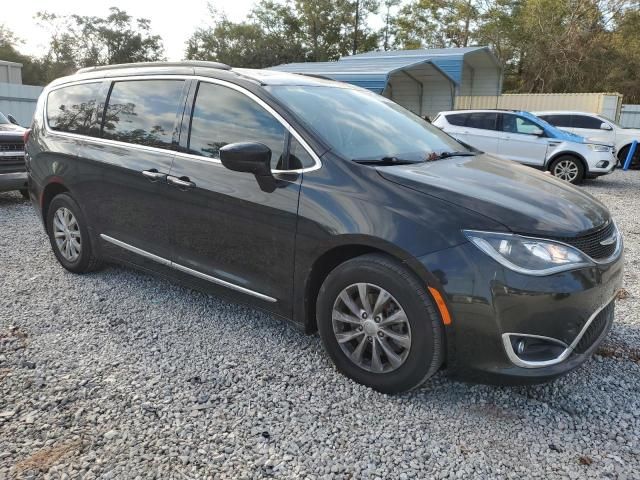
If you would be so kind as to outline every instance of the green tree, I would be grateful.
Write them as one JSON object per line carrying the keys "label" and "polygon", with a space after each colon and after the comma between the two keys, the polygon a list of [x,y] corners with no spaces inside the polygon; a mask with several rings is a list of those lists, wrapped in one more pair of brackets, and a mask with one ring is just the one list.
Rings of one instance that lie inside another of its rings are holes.
{"label": "green tree", "polygon": [[61,65],[68,68],[73,68],[96,65],[163,60],[164,56],[161,36],[151,34],[150,20],[143,18],[135,19],[122,10],[112,7],[108,16],[104,17],[71,15],[61,16],[46,12],[38,12],[37,18],[41,26],[49,29],[51,38],[50,47],[45,60],[51,64]]}

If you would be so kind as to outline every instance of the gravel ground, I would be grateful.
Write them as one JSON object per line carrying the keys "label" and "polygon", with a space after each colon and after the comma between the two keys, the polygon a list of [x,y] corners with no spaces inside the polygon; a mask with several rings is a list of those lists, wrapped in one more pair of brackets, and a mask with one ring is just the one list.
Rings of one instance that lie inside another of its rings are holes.
{"label": "gravel ground", "polygon": [[440,373],[419,390],[400,396],[385,396],[339,376],[323,353],[318,336],[309,337],[271,316],[116,266],[83,277],[67,273],[57,264],[32,207],[15,194],[0,194],[0,479],[9,478],[378,478],[640,478],[640,280],[640,172],[618,172],[583,186],[610,207],[626,237],[626,298],[618,300],[615,327],[598,355],[577,371],[549,385],[530,387],[496,387],[456,383]]}

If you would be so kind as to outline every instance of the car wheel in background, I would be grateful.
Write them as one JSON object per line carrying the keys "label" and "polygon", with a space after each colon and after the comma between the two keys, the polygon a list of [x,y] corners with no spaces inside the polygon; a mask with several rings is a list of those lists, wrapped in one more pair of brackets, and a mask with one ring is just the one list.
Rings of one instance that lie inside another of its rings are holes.
{"label": "car wheel in background", "polygon": [[550,172],[555,176],[570,183],[577,184],[581,183],[585,175],[584,167],[582,163],[578,158],[567,155],[559,157],[553,161],[550,167]]}
{"label": "car wheel in background", "polygon": [[[623,168],[631,146],[626,146],[621,149],[618,153],[619,167]],[[630,167],[635,169],[640,168],[640,144],[636,150],[632,159]]]}
{"label": "car wheel in background", "polygon": [[427,287],[420,282],[413,273],[397,261],[380,254],[367,254],[350,260],[338,266],[328,275],[319,292],[316,311],[319,331],[324,347],[340,372],[360,383],[385,393],[397,393],[417,387],[436,372],[442,364],[444,356],[444,334],[441,320],[427,291]]}
{"label": "car wheel in background", "polygon": [[56,257],[61,265],[68,270],[75,273],[83,273],[98,269],[102,264],[93,252],[86,221],[77,203],[69,194],[64,193],[56,196],[51,202],[47,211],[46,225],[52,248]]}

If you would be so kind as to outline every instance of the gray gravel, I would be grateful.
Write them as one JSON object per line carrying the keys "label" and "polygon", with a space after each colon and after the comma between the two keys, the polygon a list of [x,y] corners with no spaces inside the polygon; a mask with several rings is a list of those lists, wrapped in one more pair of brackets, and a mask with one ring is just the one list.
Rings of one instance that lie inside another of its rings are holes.
{"label": "gray gravel", "polygon": [[56,262],[32,207],[15,194],[0,194],[0,479],[9,478],[384,478],[640,478],[640,280],[640,172],[618,172],[583,186],[609,206],[626,237],[626,281],[628,297],[618,301],[615,327],[598,355],[576,372],[545,386],[507,388],[456,383],[440,373],[420,390],[400,396],[386,396],[356,384],[338,374],[324,354],[317,336],[308,337],[272,316],[117,266],[82,277],[65,272]]}

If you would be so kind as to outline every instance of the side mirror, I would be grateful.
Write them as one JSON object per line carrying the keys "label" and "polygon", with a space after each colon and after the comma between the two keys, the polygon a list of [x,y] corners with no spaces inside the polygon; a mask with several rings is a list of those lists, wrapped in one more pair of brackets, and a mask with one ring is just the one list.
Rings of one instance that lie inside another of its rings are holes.
{"label": "side mirror", "polygon": [[545,131],[539,128],[535,128],[534,130],[533,128],[530,134],[532,135],[539,136],[543,136]]}
{"label": "side mirror", "polygon": [[613,130],[612,126],[605,122],[602,122],[599,129],[609,131]]}
{"label": "side mirror", "polygon": [[20,126],[19,122],[16,119],[13,115],[9,114],[7,114],[7,119],[13,124]]}
{"label": "side mirror", "polygon": [[270,192],[275,191],[276,183],[271,171],[271,151],[266,145],[255,142],[240,142],[223,146],[220,150],[220,158],[222,165],[232,171],[252,173],[255,177],[260,187],[263,191]]}

